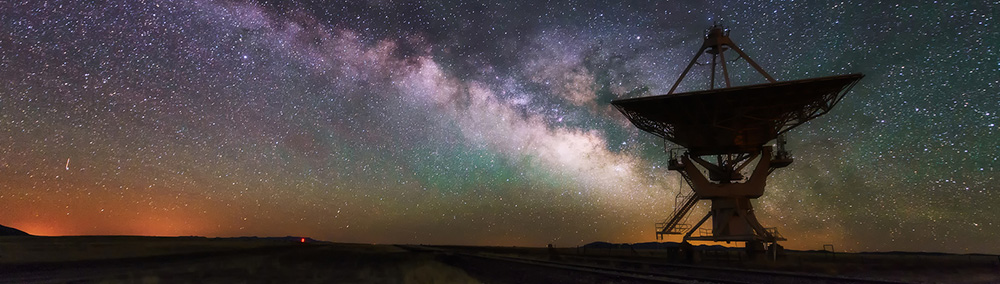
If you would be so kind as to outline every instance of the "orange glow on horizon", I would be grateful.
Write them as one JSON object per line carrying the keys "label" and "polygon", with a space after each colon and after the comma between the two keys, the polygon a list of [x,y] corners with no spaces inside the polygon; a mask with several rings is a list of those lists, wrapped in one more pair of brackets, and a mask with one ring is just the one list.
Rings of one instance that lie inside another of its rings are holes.
{"label": "orange glow on horizon", "polygon": [[61,231],[50,223],[34,222],[30,222],[26,223],[16,223],[8,224],[7,226],[15,228],[25,232],[32,235],[39,236],[59,236],[66,235],[66,231]]}

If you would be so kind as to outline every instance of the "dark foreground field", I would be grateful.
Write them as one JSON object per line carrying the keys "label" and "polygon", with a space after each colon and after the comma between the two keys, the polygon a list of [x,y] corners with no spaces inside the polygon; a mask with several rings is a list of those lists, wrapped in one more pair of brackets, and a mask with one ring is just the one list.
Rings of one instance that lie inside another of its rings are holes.
{"label": "dark foreground field", "polygon": [[124,237],[0,237],[0,283],[363,283],[712,283],[802,283],[811,282],[834,283],[882,283],[905,282],[962,283],[1000,283],[1000,259],[993,255],[873,254],[833,254],[818,252],[789,252],[785,258],[774,261],[749,260],[736,251],[699,252],[698,263],[691,265],[669,260],[665,251],[620,249],[539,248],[369,245],[316,242],[299,243],[290,239],[240,239]]}

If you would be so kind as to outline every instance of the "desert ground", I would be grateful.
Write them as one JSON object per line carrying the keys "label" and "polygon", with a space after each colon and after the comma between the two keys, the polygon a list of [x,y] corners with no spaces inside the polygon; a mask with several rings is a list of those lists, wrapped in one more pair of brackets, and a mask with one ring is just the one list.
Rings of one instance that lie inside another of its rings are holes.
{"label": "desert ground", "polygon": [[[736,249],[701,248],[693,262],[682,261],[666,250],[619,248],[547,248],[354,244],[323,242],[296,238],[214,238],[192,237],[88,236],[54,237],[21,236],[0,237],[0,283],[363,283],[747,283],[790,282],[795,280],[745,278],[728,274],[700,272],[702,268],[723,268],[741,271],[777,271],[806,275],[827,275],[860,280],[855,283],[1000,283],[1000,257],[993,255],[916,254],[910,253],[855,254],[816,251],[787,251],[785,256],[775,259],[750,259]],[[718,281],[678,280],[628,275],[644,273],[620,271],[649,271],[665,269],[683,271],[693,274],[714,274]],[[617,270],[612,274],[592,273],[588,270]],[[568,270],[561,265],[574,265],[585,269]],[[842,281],[826,279],[822,282],[833,283]]]}

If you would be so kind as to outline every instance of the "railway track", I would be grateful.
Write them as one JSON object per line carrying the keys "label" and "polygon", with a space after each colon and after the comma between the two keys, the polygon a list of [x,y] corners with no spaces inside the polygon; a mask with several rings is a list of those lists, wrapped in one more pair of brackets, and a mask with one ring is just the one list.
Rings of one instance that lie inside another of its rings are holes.
{"label": "railway track", "polygon": [[[486,283],[795,283],[900,283],[874,279],[849,278],[824,275],[686,265],[658,262],[654,259],[638,260],[622,257],[579,255],[572,254],[552,255],[544,253],[521,253],[516,250],[502,252],[473,248],[418,246],[397,246],[410,252],[324,245],[282,245],[256,248],[131,258],[50,263],[0,264],[0,283],[94,283],[107,281],[142,282],[148,278],[169,283],[199,280],[206,282],[235,282],[256,283],[295,282],[299,283],[364,282],[396,283],[414,277],[406,272],[418,272],[422,277],[447,282],[457,281],[456,275],[470,276]],[[370,279],[374,274],[357,271],[375,271],[399,275]]]}
{"label": "railway track", "polygon": [[497,279],[496,283],[733,283],[795,283],[903,283],[886,280],[842,277],[828,275],[701,266],[630,260],[621,258],[614,258],[572,255],[561,255],[554,259],[505,255],[481,252],[474,252],[436,247],[416,246],[400,246],[407,250],[433,252],[444,255],[449,264],[464,269],[471,274],[481,276],[486,279]]}
{"label": "railway track", "polygon": [[[673,275],[680,274],[690,276],[701,277],[695,275],[712,275],[712,281],[723,283],[867,283],[876,284],[903,283],[899,282],[879,279],[835,276],[829,275],[768,270],[747,269],[693,265],[633,260],[618,258],[614,258],[570,255],[563,258],[568,259],[576,259],[585,262],[611,262],[616,263],[618,268],[625,268],[629,267],[656,271]],[[734,281],[731,279],[740,279]]]}

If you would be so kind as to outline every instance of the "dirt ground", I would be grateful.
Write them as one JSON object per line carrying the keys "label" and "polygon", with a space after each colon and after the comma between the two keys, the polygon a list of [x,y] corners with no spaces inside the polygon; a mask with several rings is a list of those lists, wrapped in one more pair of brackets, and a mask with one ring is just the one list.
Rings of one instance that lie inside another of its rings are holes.
{"label": "dirt ground", "polygon": [[299,243],[283,241],[189,238],[105,237],[34,237],[16,239],[0,238],[0,283],[274,283],[481,283],[461,270],[442,263],[429,253],[414,253],[389,245],[343,244],[321,242],[311,243]]}
{"label": "dirt ground", "polygon": [[[315,242],[301,243],[284,239],[223,239],[192,237],[81,236],[77,237],[0,237],[0,283],[343,283],[622,283],[614,279],[597,276],[578,278],[572,273],[528,266],[504,265],[449,253],[415,250],[404,246]],[[788,251],[785,256],[769,260],[751,260],[738,251],[700,251],[694,265],[746,269],[771,270],[879,279],[912,283],[1000,283],[1000,257],[993,255],[910,254],[856,254]],[[662,263],[683,263],[662,250],[496,247],[453,247],[440,247],[444,250],[569,262],[617,267],[629,262]]]}

